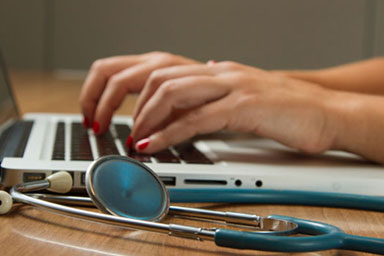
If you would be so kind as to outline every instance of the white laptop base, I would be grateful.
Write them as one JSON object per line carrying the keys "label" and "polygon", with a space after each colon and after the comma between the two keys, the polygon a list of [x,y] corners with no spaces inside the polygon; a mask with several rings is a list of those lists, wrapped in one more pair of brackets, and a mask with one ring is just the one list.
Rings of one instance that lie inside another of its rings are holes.
{"label": "white laptop base", "polygon": [[[382,166],[370,163],[352,154],[341,152],[331,152],[318,156],[309,156],[298,153],[273,141],[250,135],[221,132],[216,134],[198,137],[193,142],[194,146],[202,152],[211,160],[214,164],[191,164],[182,160],[178,163],[159,163],[151,156],[151,162],[145,163],[157,173],[169,188],[217,188],[260,189],[295,190],[334,192],[384,196],[384,171]],[[1,163],[2,171],[2,183],[6,188],[21,182],[42,179],[54,172],[63,170],[71,172],[74,179],[74,191],[84,191],[84,178],[85,172],[91,161],[74,161],[70,159],[70,126],[72,122],[82,122],[82,117],[78,115],[34,113],[25,115],[24,120],[33,120],[34,124],[22,158],[5,157]],[[57,123],[64,122],[66,128],[65,145],[65,160],[52,160],[52,155]],[[94,134],[89,130],[90,142],[93,158],[99,157]],[[120,155],[126,155],[125,142],[118,138],[113,137]],[[131,125],[132,119],[127,116],[116,116],[112,122]],[[115,131],[111,129],[112,136],[116,135]]]}

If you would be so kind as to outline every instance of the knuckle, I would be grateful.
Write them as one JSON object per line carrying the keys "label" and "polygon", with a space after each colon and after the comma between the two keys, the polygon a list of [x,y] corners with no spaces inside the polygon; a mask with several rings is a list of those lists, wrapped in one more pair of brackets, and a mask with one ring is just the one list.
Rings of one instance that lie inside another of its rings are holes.
{"label": "knuckle", "polygon": [[165,79],[164,73],[160,70],[154,70],[150,75],[148,79],[148,84],[151,88],[159,86]]}
{"label": "knuckle", "polygon": [[103,71],[107,65],[107,63],[106,59],[99,59],[95,61],[94,61],[91,66],[91,70],[97,72]]}
{"label": "knuckle", "polygon": [[245,75],[241,72],[226,72],[226,73],[221,75],[220,77],[222,78],[224,83],[226,83],[230,84],[234,87],[238,88],[247,87],[245,86],[251,84],[252,81]]}
{"label": "knuckle", "polygon": [[113,75],[109,78],[108,83],[109,86],[119,86],[121,85],[123,80],[121,76],[117,74]]}
{"label": "knuckle", "polygon": [[225,69],[230,70],[236,70],[240,69],[241,65],[240,64],[233,61],[225,61],[218,63],[218,64]]}
{"label": "knuckle", "polygon": [[177,86],[175,82],[171,80],[170,80],[161,84],[160,89],[159,89],[162,96],[167,98],[172,96],[177,90]]}
{"label": "knuckle", "polygon": [[171,64],[174,62],[176,57],[172,54],[165,52],[155,52],[152,54],[154,61],[155,61],[159,63],[166,64],[166,65]]}
{"label": "knuckle", "polygon": [[148,55],[154,57],[159,56],[166,53],[167,52],[159,51],[152,51],[148,53]]}
{"label": "knuckle", "polygon": [[110,77],[108,81],[107,86],[113,88],[113,91],[118,91],[118,93],[125,94],[127,93],[128,89],[128,84],[124,76],[120,74],[115,74]]}

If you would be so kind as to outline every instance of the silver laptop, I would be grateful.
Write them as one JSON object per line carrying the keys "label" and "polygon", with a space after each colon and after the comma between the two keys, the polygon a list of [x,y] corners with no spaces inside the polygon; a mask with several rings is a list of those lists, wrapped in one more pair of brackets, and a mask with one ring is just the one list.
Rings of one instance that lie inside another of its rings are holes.
{"label": "silver laptop", "polygon": [[84,191],[85,172],[89,164],[100,156],[114,154],[127,155],[145,163],[156,172],[169,188],[223,188],[254,189],[256,193],[258,189],[302,190],[353,193],[372,195],[384,195],[384,170],[381,166],[370,163],[355,155],[341,152],[330,152],[320,156],[310,156],[301,154],[275,142],[249,134],[239,134],[225,131],[209,135],[196,137],[192,140],[152,155],[145,155],[129,151],[123,143],[129,135],[133,120],[128,116],[115,116],[108,132],[102,136],[94,136],[93,131],[82,128],[82,115],[33,113],[19,117],[3,61],[0,68],[0,148],[1,180],[2,186],[9,187],[18,183],[43,179],[55,171],[67,170],[73,177],[73,191]]}

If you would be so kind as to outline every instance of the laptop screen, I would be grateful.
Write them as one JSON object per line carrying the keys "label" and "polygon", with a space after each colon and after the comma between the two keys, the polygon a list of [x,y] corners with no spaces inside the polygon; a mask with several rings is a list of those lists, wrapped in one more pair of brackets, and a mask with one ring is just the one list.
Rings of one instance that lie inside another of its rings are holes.
{"label": "laptop screen", "polygon": [[3,125],[7,123],[18,118],[18,112],[12,93],[8,79],[6,71],[5,63],[2,57],[1,52],[0,54],[0,132],[1,132],[5,125]]}

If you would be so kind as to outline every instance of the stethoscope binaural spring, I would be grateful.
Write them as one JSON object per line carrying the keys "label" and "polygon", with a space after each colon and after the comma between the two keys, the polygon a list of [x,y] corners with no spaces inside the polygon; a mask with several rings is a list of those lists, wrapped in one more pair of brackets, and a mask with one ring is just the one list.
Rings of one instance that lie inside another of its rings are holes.
{"label": "stethoscope binaural spring", "polygon": [[[287,252],[303,252],[333,249],[342,249],[384,254],[384,239],[362,237],[346,234],[338,228],[327,224],[284,216],[274,216],[262,217],[250,214],[223,212],[183,207],[169,206],[169,197],[167,189],[156,174],[145,165],[135,160],[121,156],[105,156],[93,162],[89,167],[86,174],[86,188],[90,198],[51,195],[47,194],[23,194],[27,192],[36,191],[43,189],[50,189],[57,192],[65,192],[71,190],[72,178],[68,173],[64,172],[55,173],[43,181],[15,185],[10,191],[11,196],[4,192],[0,193],[1,206],[0,213],[5,213],[9,211],[12,200],[37,206],[55,212],[83,219],[129,228],[164,233],[179,237],[213,241],[218,245],[232,248]],[[217,220],[247,228],[247,231],[222,228],[203,228],[157,222],[168,214],[197,218]],[[93,202],[103,213],[83,210],[63,205],[64,204],[87,204]],[[292,234],[302,234],[307,236],[288,236]]]}

